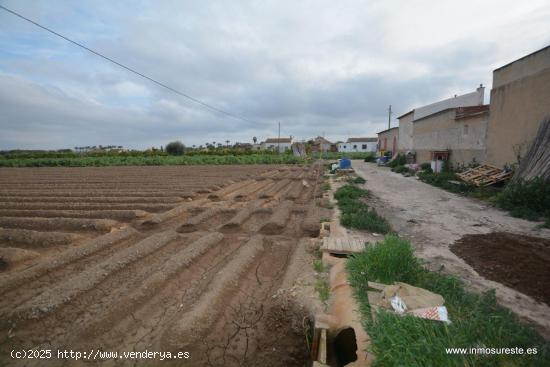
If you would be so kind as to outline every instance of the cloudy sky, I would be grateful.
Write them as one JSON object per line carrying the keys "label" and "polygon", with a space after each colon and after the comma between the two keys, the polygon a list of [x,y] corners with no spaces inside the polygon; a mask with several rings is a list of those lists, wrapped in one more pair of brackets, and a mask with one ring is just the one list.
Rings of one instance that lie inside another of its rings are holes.
{"label": "cloudy sky", "polygon": [[387,106],[392,103],[395,117],[415,107],[458,94],[472,92],[481,82],[490,88],[493,69],[550,44],[550,4],[547,0],[443,1],[296,1],[292,0],[256,1],[60,1],[0,0],[3,5],[176,89],[228,112],[245,117],[248,121],[237,120],[208,110],[0,10],[0,149],[39,148],[55,149],[85,145],[122,145],[132,148],[159,146],[177,138],[189,145],[215,141],[250,142],[253,136],[263,139],[277,134],[277,122],[281,121],[281,134],[301,139],[323,134],[333,140],[354,136],[370,136],[387,126]]}

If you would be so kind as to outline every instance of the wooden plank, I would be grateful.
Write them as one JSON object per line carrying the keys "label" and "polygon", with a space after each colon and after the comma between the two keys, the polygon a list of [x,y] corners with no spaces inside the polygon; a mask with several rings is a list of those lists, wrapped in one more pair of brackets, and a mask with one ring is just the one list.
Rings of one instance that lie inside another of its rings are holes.
{"label": "wooden plank", "polygon": [[362,252],[364,249],[364,245],[365,241],[358,239],[338,238],[330,237],[326,237],[323,239],[323,243],[321,247],[321,251],[333,253],[338,254],[350,254]]}
{"label": "wooden plank", "polygon": [[477,186],[484,186],[493,184],[507,179],[511,177],[511,172],[504,172],[497,167],[490,165],[485,164],[465,171],[457,175],[460,179],[466,182],[471,183]]}

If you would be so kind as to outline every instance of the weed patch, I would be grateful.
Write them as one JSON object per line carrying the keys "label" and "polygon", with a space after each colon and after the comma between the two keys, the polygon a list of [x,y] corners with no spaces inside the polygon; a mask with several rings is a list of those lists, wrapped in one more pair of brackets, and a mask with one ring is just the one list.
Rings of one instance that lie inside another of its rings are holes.
{"label": "weed patch", "polygon": [[[350,283],[353,288],[365,326],[371,339],[371,348],[376,357],[374,366],[543,366],[550,365],[550,346],[531,328],[520,323],[515,315],[497,304],[494,292],[477,295],[465,291],[463,283],[457,278],[425,269],[415,257],[411,246],[407,241],[389,234],[383,241],[350,258],[346,265]],[[367,295],[368,280],[389,283],[401,281],[441,294],[444,298],[452,323],[446,324],[409,316],[400,316],[380,309],[373,319]],[[446,354],[446,348],[469,348],[482,347],[497,348],[506,347],[537,348],[537,354],[525,355],[478,355]]]}
{"label": "weed patch", "polygon": [[320,273],[324,271],[324,266],[321,259],[317,259],[313,261],[313,267],[316,272]]}
{"label": "weed patch", "polygon": [[387,166],[393,168],[399,166],[404,166],[402,165],[406,164],[406,157],[403,155],[399,154],[397,157],[388,163],[387,162]]}
{"label": "weed patch", "polygon": [[409,172],[409,169],[403,165],[397,165],[399,166],[392,167],[391,170],[392,172],[401,173]]}
{"label": "weed patch", "polygon": [[550,219],[550,182],[546,181],[542,178],[538,178],[528,181],[522,181],[515,183],[511,183],[507,185],[504,191],[497,196],[496,201],[497,205],[501,208],[509,211],[512,216],[523,218],[530,220],[537,220],[542,217],[546,219],[547,226]]}
{"label": "weed patch", "polygon": [[354,185],[345,185],[337,190],[334,196],[342,213],[340,220],[341,224],[346,227],[367,230],[379,233],[387,233],[392,229],[385,219],[379,215],[377,213],[374,209],[370,209],[366,203],[361,200],[363,198],[368,196],[369,192]]}
{"label": "weed patch", "polygon": [[329,301],[328,300],[330,296],[330,288],[326,279],[318,279],[315,285],[315,288],[319,295],[320,300],[323,302]]}

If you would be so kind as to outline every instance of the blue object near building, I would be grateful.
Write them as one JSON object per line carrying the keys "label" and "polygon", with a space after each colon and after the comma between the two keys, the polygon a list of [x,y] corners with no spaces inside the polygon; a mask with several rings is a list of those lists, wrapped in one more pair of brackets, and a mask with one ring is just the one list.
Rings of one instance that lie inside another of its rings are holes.
{"label": "blue object near building", "polygon": [[339,164],[339,168],[342,169],[350,169],[351,167],[351,160],[348,158],[344,157],[340,160]]}

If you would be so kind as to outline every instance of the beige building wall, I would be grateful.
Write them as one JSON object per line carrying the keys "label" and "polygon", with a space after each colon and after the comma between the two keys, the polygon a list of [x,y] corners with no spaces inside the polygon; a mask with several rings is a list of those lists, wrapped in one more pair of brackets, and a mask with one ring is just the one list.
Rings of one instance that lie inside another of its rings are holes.
{"label": "beige building wall", "polygon": [[487,133],[487,162],[500,167],[507,164],[513,164],[518,162],[518,156],[523,157],[529,148],[544,117],[550,115],[550,46],[493,71],[493,87],[491,91],[490,114]]}
{"label": "beige building wall", "polygon": [[[395,127],[378,133],[378,150],[390,151],[394,154],[399,151],[399,127]],[[395,145],[396,147],[394,152],[393,145],[394,139],[395,137]],[[384,146],[384,142],[386,142],[386,146]]]}
{"label": "beige building wall", "polygon": [[488,121],[488,113],[455,120],[456,113],[456,109],[449,109],[423,119],[414,122],[414,131],[413,138],[416,155],[416,161],[419,163],[429,162],[431,159],[431,151],[450,150],[450,161],[455,167],[460,166],[466,166],[474,160],[479,163],[485,162],[485,151],[486,133]]}
{"label": "beige building wall", "polygon": [[405,152],[413,150],[413,125],[414,111],[411,112],[398,118],[399,120],[399,146],[398,148],[399,152]]}

